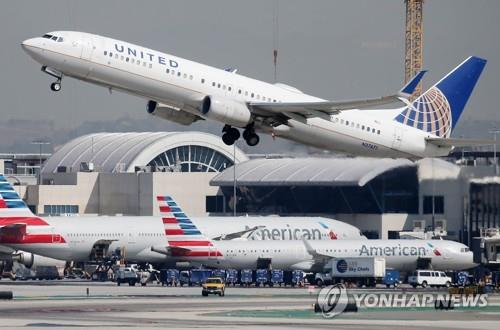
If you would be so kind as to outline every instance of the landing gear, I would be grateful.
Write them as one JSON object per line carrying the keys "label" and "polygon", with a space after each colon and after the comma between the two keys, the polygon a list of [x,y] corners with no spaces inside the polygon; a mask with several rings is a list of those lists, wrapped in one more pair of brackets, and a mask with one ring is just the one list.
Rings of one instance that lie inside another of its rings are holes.
{"label": "landing gear", "polygon": [[228,125],[225,125],[222,131],[224,133],[222,137],[223,142],[227,145],[233,145],[237,139],[238,140],[240,138],[240,134],[239,130]]}
{"label": "landing gear", "polygon": [[254,146],[258,144],[260,140],[259,136],[255,133],[255,130],[253,124],[251,124],[247,126],[243,133],[243,137],[248,145],[250,146]]}
{"label": "landing gear", "polygon": [[[223,133],[222,138],[223,142],[227,145],[232,145],[240,138],[240,134],[239,130],[235,128],[228,125],[225,125],[222,131]],[[258,144],[260,140],[259,136],[255,132],[253,124],[249,124],[245,129],[243,133],[243,137],[249,146],[254,146]]]}
{"label": "landing gear", "polygon": [[52,91],[56,92],[61,90],[61,83],[59,82],[55,82],[51,84],[50,87]]}
{"label": "landing gear", "polygon": [[41,69],[43,72],[51,76],[56,78],[57,80],[50,85],[51,90],[55,92],[60,91],[61,89],[62,73],[49,67],[43,66]]}

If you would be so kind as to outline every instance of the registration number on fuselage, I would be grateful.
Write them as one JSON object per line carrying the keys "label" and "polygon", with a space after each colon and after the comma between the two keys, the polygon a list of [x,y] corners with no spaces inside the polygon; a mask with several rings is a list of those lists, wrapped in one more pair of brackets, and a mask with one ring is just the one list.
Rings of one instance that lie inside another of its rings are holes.
{"label": "registration number on fuselage", "polygon": [[362,146],[368,149],[374,150],[378,150],[378,146],[370,143],[364,142],[362,142]]}

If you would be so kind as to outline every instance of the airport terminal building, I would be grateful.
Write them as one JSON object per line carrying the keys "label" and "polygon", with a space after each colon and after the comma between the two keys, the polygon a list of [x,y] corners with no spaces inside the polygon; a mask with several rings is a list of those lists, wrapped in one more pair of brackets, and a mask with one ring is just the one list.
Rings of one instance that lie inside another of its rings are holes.
{"label": "airport terminal building", "polygon": [[[189,216],[223,215],[318,215],[343,220],[358,227],[370,238],[397,238],[401,236],[425,237],[425,231],[433,229],[444,236],[468,243],[483,228],[500,228],[500,181],[494,177],[494,168],[490,166],[460,166],[444,159],[425,159],[415,162],[404,159],[338,158],[313,157],[301,158],[263,155],[248,157],[239,148],[223,144],[218,136],[197,132],[143,132],[139,133],[100,133],[81,136],[63,145],[45,161],[40,178],[42,184],[29,184],[16,186],[30,207],[39,214],[160,215],[155,196],[169,195],[175,198]],[[14,172],[11,176],[16,183],[16,176]],[[233,193],[236,185],[236,199]]]}

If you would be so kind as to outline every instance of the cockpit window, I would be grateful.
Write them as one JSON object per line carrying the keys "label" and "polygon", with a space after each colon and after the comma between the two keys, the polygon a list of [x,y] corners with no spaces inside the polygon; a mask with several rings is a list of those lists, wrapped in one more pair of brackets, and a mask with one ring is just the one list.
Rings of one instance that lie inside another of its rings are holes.
{"label": "cockpit window", "polygon": [[44,38],[52,40],[58,42],[62,42],[64,41],[63,37],[61,37],[49,34],[46,34],[41,37]]}
{"label": "cockpit window", "polygon": [[461,252],[464,253],[471,251],[470,250],[468,247],[466,248],[461,248]]}

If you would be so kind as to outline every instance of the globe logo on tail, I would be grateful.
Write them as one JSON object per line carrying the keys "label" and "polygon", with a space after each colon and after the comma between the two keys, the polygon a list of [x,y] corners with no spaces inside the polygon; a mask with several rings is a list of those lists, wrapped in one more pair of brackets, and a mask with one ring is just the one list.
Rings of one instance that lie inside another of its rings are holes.
{"label": "globe logo on tail", "polygon": [[406,107],[396,118],[397,121],[401,123],[427,132],[443,138],[447,138],[451,135],[452,125],[452,115],[450,105],[446,97],[440,89],[434,86],[413,102],[412,107]]}

